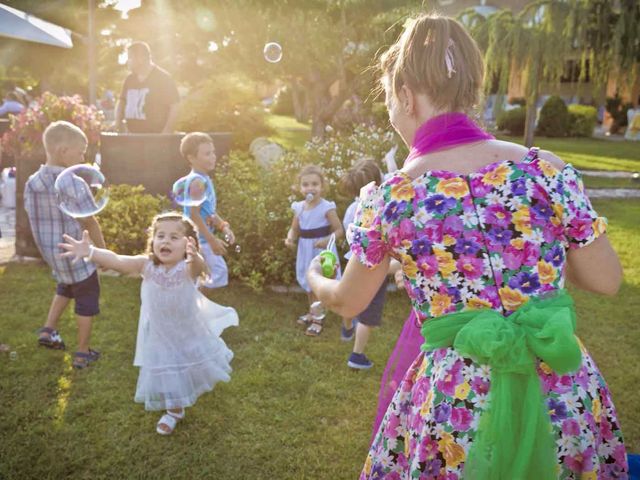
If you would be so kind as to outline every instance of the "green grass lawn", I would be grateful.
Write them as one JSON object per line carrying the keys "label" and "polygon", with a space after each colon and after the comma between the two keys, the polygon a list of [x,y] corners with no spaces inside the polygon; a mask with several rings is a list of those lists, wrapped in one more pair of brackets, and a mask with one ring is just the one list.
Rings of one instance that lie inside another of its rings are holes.
{"label": "green grass lawn", "polygon": [[[71,370],[69,352],[56,352],[37,348],[35,330],[43,323],[54,285],[44,267],[10,265],[0,268],[0,340],[13,346],[19,357],[12,362],[7,354],[0,355],[0,479],[204,478],[223,479],[355,479],[366,455],[376,404],[379,378],[410,306],[402,293],[391,294],[385,309],[385,325],[373,336],[368,353],[376,365],[370,372],[352,372],[344,365],[351,346],[339,341],[339,326],[335,317],[318,339],[307,338],[294,320],[306,307],[303,295],[278,295],[268,292],[258,294],[236,285],[214,294],[214,300],[238,309],[241,326],[227,330],[223,336],[235,354],[232,380],[203,395],[171,437],[161,437],[154,432],[158,414],[147,412],[133,400],[138,370],[132,366],[139,307],[139,279],[102,277],[102,313],[94,325],[93,346],[103,352],[103,359],[85,371]],[[610,218],[610,236],[625,266],[625,282],[617,298],[608,298],[576,292],[580,335],[611,386],[629,451],[640,452],[640,398],[637,392],[640,381],[640,329],[636,328],[640,309],[640,200],[594,202],[597,208]],[[67,311],[60,328],[71,349],[76,342],[73,316]]]}
{"label": "green grass lawn", "polygon": [[[534,144],[540,148],[552,151],[566,162],[574,165],[577,169],[596,170],[640,171],[640,143],[627,141],[614,141],[589,138],[558,138],[534,137]],[[500,139],[522,143],[522,137],[515,137],[499,136]]]}
{"label": "green grass lawn", "polygon": [[599,177],[583,176],[583,180],[586,187],[596,189],[614,189],[618,188],[629,189],[640,189],[640,181],[637,181],[630,178],[613,178]]}
{"label": "green grass lawn", "polygon": [[276,130],[276,134],[269,139],[278,143],[288,150],[300,149],[310,139],[311,133],[311,125],[297,122],[295,118],[282,115],[269,115],[267,120],[269,125]]}

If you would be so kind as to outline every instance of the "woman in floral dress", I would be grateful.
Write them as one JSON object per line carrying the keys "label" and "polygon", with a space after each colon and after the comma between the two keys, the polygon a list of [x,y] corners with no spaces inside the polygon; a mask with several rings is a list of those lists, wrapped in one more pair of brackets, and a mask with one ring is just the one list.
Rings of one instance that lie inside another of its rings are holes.
{"label": "woman in floral dress", "polygon": [[586,196],[579,172],[552,154],[493,139],[463,114],[477,104],[482,78],[482,62],[477,46],[459,23],[446,17],[422,16],[406,24],[404,33],[382,58],[382,77],[391,123],[412,150],[403,168],[381,185],[363,189],[355,221],[349,231],[353,255],[341,281],[322,278],[319,258],[313,262],[307,277],[319,300],[342,316],[354,316],[365,307],[385,277],[390,257],[401,261],[406,289],[426,342],[392,399],[366,460],[360,479],[482,479],[627,478],[627,462],[619,423],[608,387],[586,349],[575,336],[575,308],[564,286],[566,280],[583,289],[600,294],[615,295],[621,282],[621,266],[605,235],[606,219],[598,216]]}

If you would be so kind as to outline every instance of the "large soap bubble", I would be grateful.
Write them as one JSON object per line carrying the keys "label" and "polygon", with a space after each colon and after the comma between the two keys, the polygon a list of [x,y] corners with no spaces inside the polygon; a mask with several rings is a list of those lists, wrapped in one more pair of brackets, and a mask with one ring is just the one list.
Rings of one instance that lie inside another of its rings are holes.
{"label": "large soap bubble", "polygon": [[185,207],[196,207],[201,205],[206,199],[206,179],[201,175],[193,172],[179,179],[173,184],[172,193],[173,200],[179,205]]}
{"label": "large soap bubble", "polygon": [[106,207],[109,197],[109,185],[104,175],[97,166],[86,164],[80,164],[65,168],[56,179],[54,186],[59,208],[68,215],[74,218],[82,218],[92,216],[98,213]]}

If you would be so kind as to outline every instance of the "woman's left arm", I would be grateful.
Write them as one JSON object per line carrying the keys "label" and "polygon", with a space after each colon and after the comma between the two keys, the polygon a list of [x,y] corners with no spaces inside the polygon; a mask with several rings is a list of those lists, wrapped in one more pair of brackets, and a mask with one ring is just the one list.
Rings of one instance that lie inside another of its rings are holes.
{"label": "woman's left arm", "polygon": [[310,265],[307,275],[307,279],[314,293],[323,304],[338,315],[349,318],[355,317],[367,307],[386,278],[389,269],[390,257],[385,255],[380,264],[371,269],[362,264],[355,256],[350,259],[341,280],[334,280],[323,277],[319,256],[315,258]]}

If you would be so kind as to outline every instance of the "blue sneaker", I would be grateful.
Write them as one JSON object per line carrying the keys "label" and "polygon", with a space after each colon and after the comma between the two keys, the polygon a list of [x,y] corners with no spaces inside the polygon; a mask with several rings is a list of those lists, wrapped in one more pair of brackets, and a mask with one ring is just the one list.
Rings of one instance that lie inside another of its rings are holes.
{"label": "blue sneaker", "polygon": [[351,368],[361,370],[367,370],[373,367],[373,363],[367,358],[365,354],[363,354],[352,352],[348,360],[347,365]]}
{"label": "blue sneaker", "polygon": [[353,320],[352,324],[352,328],[350,329],[345,328],[343,324],[341,327],[341,340],[345,342],[351,341],[354,337],[355,332],[357,324],[357,320]]}

